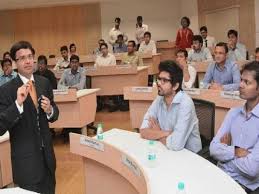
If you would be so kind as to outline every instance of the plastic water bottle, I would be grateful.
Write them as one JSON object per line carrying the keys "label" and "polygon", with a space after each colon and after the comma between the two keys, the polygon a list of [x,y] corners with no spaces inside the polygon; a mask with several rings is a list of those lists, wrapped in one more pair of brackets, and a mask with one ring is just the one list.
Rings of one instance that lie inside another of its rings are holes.
{"label": "plastic water bottle", "polygon": [[155,88],[157,87],[157,82],[156,77],[157,76],[153,75],[153,80],[152,87]]}
{"label": "plastic water bottle", "polygon": [[204,89],[205,85],[204,87],[204,83],[202,79],[199,83],[199,87],[200,89]]}
{"label": "plastic water bottle", "polygon": [[103,128],[101,123],[99,123],[97,127],[97,139],[99,140],[103,140]]}
{"label": "plastic water bottle", "polygon": [[187,194],[185,189],[185,185],[184,182],[179,182],[177,188],[177,192],[175,193],[180,194]]}
{"label": "plastic water bottle", "polygon": [[148,163],[148,167],[152,168],[156,166],[157,164],[157,156],[155,148],[155,141],[153,140],[149,140],[148,143],[147,159]]}

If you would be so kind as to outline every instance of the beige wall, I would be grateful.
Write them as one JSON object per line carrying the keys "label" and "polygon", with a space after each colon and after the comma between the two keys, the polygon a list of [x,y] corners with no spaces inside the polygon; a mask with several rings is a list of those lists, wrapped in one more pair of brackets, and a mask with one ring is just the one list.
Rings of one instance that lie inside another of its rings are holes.
{"label": "beige wall", "polygon": [[[255,34],[255,4],[254,0],[224,0],[219,1],[209,0],[198,0],[198,8],[199,26],[206,25],[207,25],[206,16],[210,13],[214,13],[223,11],[229,9],[229,10],[237,8],[238,10],[238,19],[237,23],[238,23],[239,36],[240,42],[244,43],[248,49],[250,53],[253,53],[255,46],[255,42],[256,38]],[[220,21],[222,24],[222,20],[216,20],[215,18],[215,27]],[[224,18],[227,24],[229,22],[228,18]],[[230,29],[233,26],[229,26]],[[233,24],[233,22],[230,23]],[[232,17],[231,20],[233,19]]]}
{"label": "beige wall", "polygon": [[256,24],[256,47],[259,47],[259,0],[255,0],[255,18],[256,22],[255,20]]}
{"label": "beige wall", "polygon": [[11,44],[20,40],[27,40],[31,42],[36,51],[36,55],[45,54],[45,55],[54,54],[59,55],[59,48],[63,45],[68,45],[73,42],[77,45],[78,53],[81,54],[91,53],[95,47],[95,43],[101,35],[100,12],[100,8],[99,4],[88,4],[86,5],[79,5],[65,6],[42,8],[22,9],[18,10],[2,11],[0,13],[0,22],[5,24],[6,28],[0,28],[1,37],[0,35],[1,48],[0,52],[1,56],[3,52],[10,49]]}

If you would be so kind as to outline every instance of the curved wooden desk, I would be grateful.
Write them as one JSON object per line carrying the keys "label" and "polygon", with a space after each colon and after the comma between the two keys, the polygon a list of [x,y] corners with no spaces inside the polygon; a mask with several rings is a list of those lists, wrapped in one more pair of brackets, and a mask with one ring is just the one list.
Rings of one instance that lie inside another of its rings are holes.
{"label": "curved wooden desk", "polygon": [[177,48],[176,47],[175,42],[170,41],[167,41],[163,42],[156,42],[157,52],[160,53],[161,53],[161,61],[168,60],[175,60],[176,58],[176,52]]}
{"label": "curved wooden desk", "polygon": [[85,89],[76,91],[75,89],[70,89],[63,93],[54,93],[54,100],[59,109],[59,119],[53,123],[49,123],[51,129],[52,128],[80,128],[84,127],[88,124],[94,122],[96,113],[96,105],[97,107],[96,98],[96,93],[100,90],[98,89]]}
{"label": "curved wooden desk", "polygon": [[[109,193],[116,194],[171,194],[176,192],[178,181],[185,181],[186,189],[188,194],[245,194],[245,191],[230,177],[214,165],[197,155],[185,149],[177,152],[168,150],[162,143],[156,142],[155,147],[157,154],[157,166],[153,168],[149,168],[146,161],[148,141],[140,138],[140,134],[118,129],[113,129],[104,133],[104,141],[100,141],[77,134],[70,134],[70,149],[72,153],[77,154],[83,157],[85,172],[85,194],[105,194]],[[91,141],[96,145],[103,145],[103,151],[100,151],[86,145],[80,144],[80,137],[85,141]]]}
{"label": "curved wooden desk", "polygon": [[[150,88],[149,91],[147,89],[142,91],[141,90],[137,91],[134,91],[134,87],[125,87],[124,90],[124,99],[129,100],[130,112],[130,116],[131,120],[132,128],[138,128],[140,127],[143,120],[144,115],[148,109],[152,102],[157,96],[157,91],[152,88],[148,87],[145,88]],[[227,114],[228,110],[234,107],[242,106],[245,102],[244,100],[239,100],[229,99],[221,97],[221,92],[216,90],[201,90],[200,94],[198,95],[189,95],[194,99],[200,99],[210,101],[214,103],[215,103],[216,108],[215,113],[215,135],[224,119],[225,115]]]}
{"label": "curved wooden desk", "polygon": [[10,184],[13,182],[12,172],[11,159],[11,151],[9,137],[9,133],[7,132],[2,136],[0,136],[0,188],[1,188]]}

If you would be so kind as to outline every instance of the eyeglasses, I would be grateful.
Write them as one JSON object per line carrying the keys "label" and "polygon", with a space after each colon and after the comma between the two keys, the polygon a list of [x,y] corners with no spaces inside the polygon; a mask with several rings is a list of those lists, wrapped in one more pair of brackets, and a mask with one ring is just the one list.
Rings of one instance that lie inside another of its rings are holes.
{"label": "eyeglasses", "polygon": [[26,56],[22,56],[16,59],[16,61],[25,62],[26,60],[30,60],[30,61],[34,59],[34,55],[32,54],[30,54]]}
{"label": "eyeglasses", "polygon": [[171,82],[171,79],[164,78],[160,77],[157,77],[157,82],[161,82],[159,83],[164,84],[166,83]]}

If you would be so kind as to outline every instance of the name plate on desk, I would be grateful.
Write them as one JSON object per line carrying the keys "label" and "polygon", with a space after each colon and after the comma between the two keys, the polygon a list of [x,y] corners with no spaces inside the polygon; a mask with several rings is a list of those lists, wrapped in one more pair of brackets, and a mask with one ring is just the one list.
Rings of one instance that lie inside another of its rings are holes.
{"label": "name plate on desk", "polygon": [[128,69],[134,67],[132,65],[128,64],[124,64],[122,65],[116,65],[116,69]]}
{"label": "name plate on desk", "polygon": [[140,176],[141,172],[140,174],[140,170],[136,163],[133,161],[127,156],[123,154],[122,157],[122,163],[127,166],[130,170],[131,171],[135,174],[135,175]]}
{"label": "name plate on desk", "polygon": [[96,140],[85,136],[81,136],[80,139],[80,144],[87,146],[91,148],[93,148],[99,151],[104,151],[104,144]]}
{"label": "name plate on desk", "polygon": [[239,91],[222,91],[221,93],[221,97],[229,99],[234,99],[239,100],[242,99],[238,96],[240,95]]}
{"label": "name plate on desk", "polygon": [[89,67],[85,67],[86,71],[93,71],[97,70],[97,67],[93,66],[87,66]]}
{"label": "name plate on desk", "polygon": [[189,89],[184,89],[185,92],[190,95],[200,95],[201,92],[200,89],[191,88]]}
{"label": "name plate on desk", "polygon": [[63,95],[68,94],[68,89],[56,89],[58,90],[53,90],[53,94],[56,95]]}
{"label": "name plate on desk", "polygon": [[132,87],[132,92],[138,92],[151,93],[153,90],[153,88],[151,87]]}

